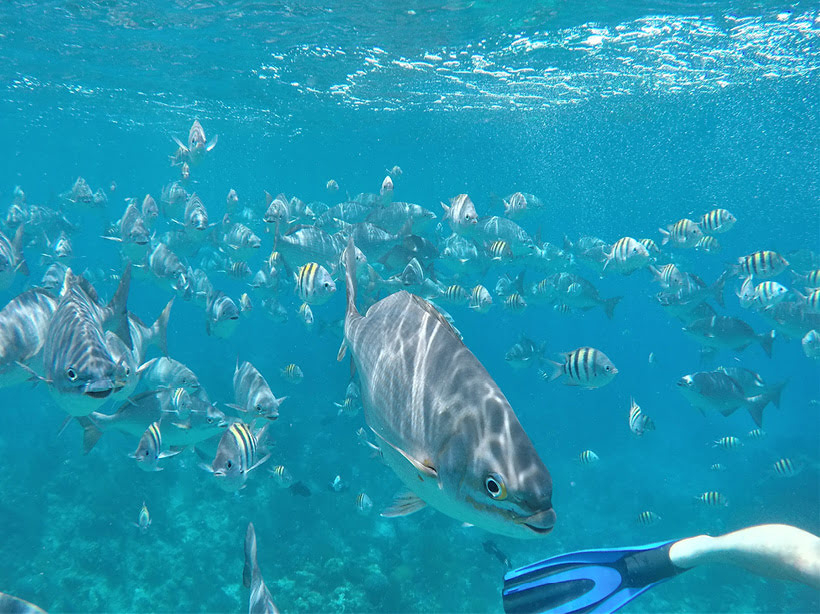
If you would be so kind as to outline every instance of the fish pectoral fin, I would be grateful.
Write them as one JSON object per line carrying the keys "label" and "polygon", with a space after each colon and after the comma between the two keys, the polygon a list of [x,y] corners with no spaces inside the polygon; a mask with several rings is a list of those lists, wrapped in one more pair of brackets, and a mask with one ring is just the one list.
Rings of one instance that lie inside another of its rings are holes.
{"label": "fish pectoral fin", "polygon": [[427,462],[416,459],[400,448],[388,442],[379,435],[380,439],[389,445],[405,458],[409,462],[410,462],[417,471],[423,476],[429,477],[438,480],[438,474],[435,468]]}
{"label": "fish pectoral fin", "polygon": [[397,517],[409,515],[423,509],[427,504],[422,499],[412,492],[407,491],[399,494],[394,497],[392,504],[381,512],[381,517]]}
{"label": "fish pectoral fin", "polygon": [[178,454],[183,451],[181,449],[177,450],[175,450],[171,449],[160,453],[158,458],[166,458],[174,456]]}
{"label": "fish pectoral fin", "polygon": [[343,359],[346,353],[347,348],[346,341],[343,340],[337,354],[337,362],[341,362]]}
{"label": "fish pectoral fin", "polygon": [[257,468],[263,464],[269,459],[271,455],[270,454],[266,454],[265,456],[258,461],[253,465],[247,469],[246,473],[248,473],[256,468]]}

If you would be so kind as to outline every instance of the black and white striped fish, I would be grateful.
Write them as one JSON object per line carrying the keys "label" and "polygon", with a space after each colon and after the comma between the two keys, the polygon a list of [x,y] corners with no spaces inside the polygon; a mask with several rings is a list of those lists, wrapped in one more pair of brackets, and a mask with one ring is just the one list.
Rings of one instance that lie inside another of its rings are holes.
{"label": "black and white striped fish", "polygon": [[769,250],[761,250],[745,256],[738,258],[737,264],[731,267],[735,274],[745,277],[754,276],[764,280],[777,276],[789,266],[789,262],[781,255],[776,252]]}
{"label": "black and white striped fish", "polygon": [[701,502],[703,505],[711,507],[728,507],[728,501],[724,495],[716,491],[707,491],[695,497],[695,500]]}
{"label": "black and white striped fish", "polygon": [[630,237],[623,237],[613,244],[610,251],[606,256],[606,260],[602,270],[613,270],[625,274],[630,274],[635,271],[646,266],[649,262],[649,253],[644,245]]}
{"label": "black and white striped fish", "polygon": [[588,465],[596,463],[600,460],[598,455],[594,451],[590,450],[585,450],[580,453],[579,458],[580,463]]}
{"label": "black and white striped fish", "polygon": [[244,547],[245,559],[243,574],[243,585],[250,590],[249,606],[248,610],[249,614],[278,614],[278,610],[267,587],[266,586],[257,562],[257,547],[255,531],[253,523],[249,523],[246,532]]}
{"label": "black and white striped fish", "polygon": [[646,430],[655,430],[655,424],[647,415],[642,412],[640,406],[632,398],[630,401],[629,424],[630,429],[636,436],[642,436]]}
{"label": "black and white striped fish", "polygon": [[802,464],[795,462],[788,458],[781,458],[772,464],[772,469],[775,475],[779,477],[795,477],[803,468]]}
{"label": "black and white striped fish", "polygon": [[263,464],[271,456],[263,445],[267,423],[254,434],[249,425],[242,422],[235,422],[223,433],[218,446],[216,455],[209,469],[217,479],[219,486],[226,491],[235,492],[245,487],[248,473]]}
{"label": "black and white striped fish", "polygon": [[719,208],[711,211],[703,215],[700,221],[700,228],[704,234],[716,234],[726,232],[732,228],[736,222],[734,215],[725,209]]}
{"label": "black and white striped fish", "polygon": [[546,381],[553,381],[565,375],[564,384],[578,386],[589,388],[597,388],[609,383],[617,375],[618,370],[605,354],[599,350],[589,347],[582,347],[564,354],[564,363],[549,361],[553,367],[551,374],[541,370],[540,374]]}
{"label": "black and white striped fish", "polygon": [[683,248],[694,248],[703,235],[703,233],[698,225],[690,219],[684,218],[668,226],[666,230],[659,229],[663,236],[662,245],[669,243],[674,247]]}
{"label": "black and white striped fish", "polygon": [[736,449],[742,447],[743,445],[742,441],[738,438],[734,436],[724,436],[714,441],[712,445],[714,447],[721,447],[725,449]]}
{"label": "black and white striped fish", "polygon": [[654,524],[662,519],[657,513],[649,510],[641,512],[637,517],[637,522],[642,525],[647,526]]}

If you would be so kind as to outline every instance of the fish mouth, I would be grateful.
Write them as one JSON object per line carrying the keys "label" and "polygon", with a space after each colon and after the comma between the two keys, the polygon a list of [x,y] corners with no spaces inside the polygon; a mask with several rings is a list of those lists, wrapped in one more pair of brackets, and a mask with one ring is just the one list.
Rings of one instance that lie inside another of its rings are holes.
{"label": "fish mouth", "polygon": [[107,389],[95,391],[87,391],[84,393],[85,395],[95,399],[106,399],[113,391],[112,387]]}
{"label": "fish mouth", "polygon": [[521,524],[538,535],[545,535],[551,532],[555,524],[557,516],[553,509],[551,508],[534,514],[520,520]]}

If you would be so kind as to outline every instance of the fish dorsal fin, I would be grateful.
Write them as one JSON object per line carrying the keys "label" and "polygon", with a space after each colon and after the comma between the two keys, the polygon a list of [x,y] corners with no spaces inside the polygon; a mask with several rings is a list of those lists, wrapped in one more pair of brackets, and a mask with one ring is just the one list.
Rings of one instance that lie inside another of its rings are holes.
{"label": "fish dorsal fin", "polygon": [[406,491],[395,496],[390,506],[382,511],[380,515],[383,517],[397,517],[409,515],[423,509],[427,504],[420,498],[412,492]]}
{"label": "fish dorsal fin", "polygon": [[440,312],[430,302],[419,296],[414,294],[410,294],[413,301],[422,309],[436,319],[454,335],[460,339],[460,335]]}

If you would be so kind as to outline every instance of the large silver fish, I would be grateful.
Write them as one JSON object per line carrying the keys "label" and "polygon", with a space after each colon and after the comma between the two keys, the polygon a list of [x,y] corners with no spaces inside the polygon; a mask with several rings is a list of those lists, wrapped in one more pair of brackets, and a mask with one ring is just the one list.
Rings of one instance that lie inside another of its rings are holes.
{"label": "large silver fish", "polygon": [[10,301],[0,312],[0,387],[13,385],[27,379],[32,375],[20,364],[24,365],[42,375],[42,366],[29,363],[38,356],[43,347],[50,322],[57,305],[57,299],[48,292],[41,289],[33,289],[22,293]]}
{"label": "large silver fish", "polygon": [[438,311],[429,302],[402,290],[374,304],[363,317],[357,310],[354,247],[350,241],[345,255],[347,296],[344,344],[339,354],[340,360],[346,347],[350,349],[359,375],[366,421],[375,434],[384,459],[413,493],[400,498],[383,515],[401,515],[414,512],[427,504],[452,517],[497,533],[520,538],[540,538],[551,531],[556,517],[551,504],[552,484],[550,475],[500,389]]}
{"label": "large silver fish", "polygon": [[44,610],[39,607],[24,600],[5,593],[0,592],[0,612],[11,614],[47,614]]}
{"label": "large silver fish", "polygon": [[83,278],[67,271],[64,289],[47,331],[44,349],[44,369],[50,392],[60,407],[72,416],[84,416],[94,411],[107,401],[111,394],[124,386],[127,378],[124,364],[114,359],[105,339],[105,330],[111,330],[131,349],[131,341],[126,304],[132,270],[129,263],[122,276],[117,291],[107,307],[100,306],[94,288]]}

